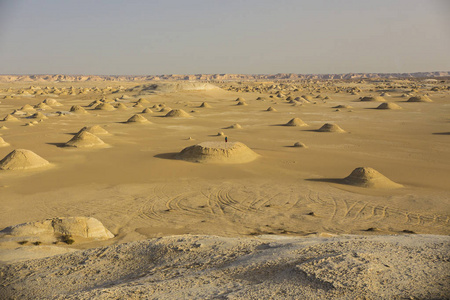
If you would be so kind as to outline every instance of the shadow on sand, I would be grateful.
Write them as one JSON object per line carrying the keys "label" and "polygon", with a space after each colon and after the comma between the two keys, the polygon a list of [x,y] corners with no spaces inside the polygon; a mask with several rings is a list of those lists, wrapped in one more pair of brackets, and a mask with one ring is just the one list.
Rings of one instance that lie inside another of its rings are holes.
{"label": "shadow on sand", "polygon": [[175,153],[164,153],[158,154],[153,157],[157,158],[173,160],[179,160],[175,157],[180,153],[176,152],[173,152]]}
{"label": "shadow on sand", "polygon": [[323,182],[339,184],[346,184],[345,180],[341,178],[309,178],[304,180],[307,180],[305,181],[319,182]]}
{"label": "shadow on sand", "polygon": [[67,143],[46,143],[46,144],[55,146],[63,148],[67,147],[66,146],[65,144]]}

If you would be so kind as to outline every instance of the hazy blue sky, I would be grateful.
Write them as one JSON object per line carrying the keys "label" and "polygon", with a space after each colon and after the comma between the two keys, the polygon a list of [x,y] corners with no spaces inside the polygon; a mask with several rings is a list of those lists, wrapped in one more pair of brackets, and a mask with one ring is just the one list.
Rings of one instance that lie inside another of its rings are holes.
{"label": "hazy blue sky", "polygon": [[303,73],[393,72],[450,71],[450,0],[380,0],[374,1],[352,0],[313,0],[309,1],[293,0],[221,0],[149,0],[145,1],[91,0],[0,0],[0,74],[149,74],[246,73]]}

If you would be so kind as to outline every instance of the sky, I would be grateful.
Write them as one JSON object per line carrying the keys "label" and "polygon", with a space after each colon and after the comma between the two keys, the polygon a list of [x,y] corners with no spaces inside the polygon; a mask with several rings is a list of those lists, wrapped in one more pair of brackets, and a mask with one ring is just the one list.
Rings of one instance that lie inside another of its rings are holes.
{"label": "sky", "polygon": [[367,73],[376,72],[384,73],[438,71],[450,71],[450,0],[380,0],[374,1],[352,0],[270,0],[34,0],[0,0],[0,74],[74,74],[99,75],[220,74],[224,73],[257,74],[293,73],[304,74]]}

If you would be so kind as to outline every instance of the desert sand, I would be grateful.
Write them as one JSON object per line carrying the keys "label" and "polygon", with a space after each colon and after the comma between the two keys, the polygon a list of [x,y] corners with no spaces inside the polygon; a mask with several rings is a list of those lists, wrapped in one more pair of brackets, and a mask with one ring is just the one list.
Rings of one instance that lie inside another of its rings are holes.
{"label": "desert sand", "polygon": [[35,299],[206,298],[242,299],[259,298],[322,298],[326,299],[447,298],[449,294],[450,206],[450,93],[448,80],[432,81],[417,79],[297,80],[266,81],[174,81],[61,81],[49,80],[0,82],[0,295],[5,298]]}

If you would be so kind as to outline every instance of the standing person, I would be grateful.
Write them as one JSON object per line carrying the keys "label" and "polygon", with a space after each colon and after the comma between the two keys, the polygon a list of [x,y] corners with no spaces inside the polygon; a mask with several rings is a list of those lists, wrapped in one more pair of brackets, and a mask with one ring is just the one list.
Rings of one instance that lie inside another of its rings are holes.
{"label": "standing person", "polygon": [[226,136],[225,139],[226,144],[228,140]]}

